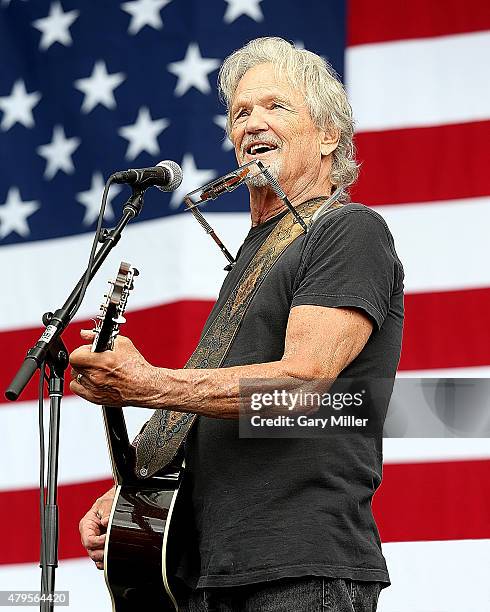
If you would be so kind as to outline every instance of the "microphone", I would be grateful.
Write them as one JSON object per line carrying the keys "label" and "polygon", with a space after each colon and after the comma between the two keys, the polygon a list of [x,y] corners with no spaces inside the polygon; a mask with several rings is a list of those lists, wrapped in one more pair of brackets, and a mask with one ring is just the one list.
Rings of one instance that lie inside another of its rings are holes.
{"label": "microphone", "polygon": [[112,182],[140,186],[147,188],[154,185],[162,191],[167,192],[176,190],[181,184],[183,177],[182,169],[176,162],[169,160],[158,162],[157,166],[138,169],[130,169],[112,174]]}

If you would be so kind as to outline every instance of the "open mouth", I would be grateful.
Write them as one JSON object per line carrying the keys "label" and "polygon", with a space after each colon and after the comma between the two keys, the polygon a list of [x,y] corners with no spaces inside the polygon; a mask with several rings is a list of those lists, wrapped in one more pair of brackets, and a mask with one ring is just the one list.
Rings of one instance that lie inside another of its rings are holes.
{"label": "open mouth", "polygon": [[261,142],[259,143],[252,143],[245,148],[245,152],[250,156],[253,157],[265,154],[278,149],[276,144],[268,143]]}

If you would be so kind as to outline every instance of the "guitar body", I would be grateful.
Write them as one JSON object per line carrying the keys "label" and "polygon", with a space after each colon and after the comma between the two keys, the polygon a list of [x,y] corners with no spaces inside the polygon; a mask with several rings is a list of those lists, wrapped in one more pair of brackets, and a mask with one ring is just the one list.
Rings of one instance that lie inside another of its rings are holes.
{"label": "guitar body", "polygon": [[[104,550],[104,576],[112,601],[114,612],[139,612],[143,610],[157,610],[161,612],[177,612],[178,607],[168,576],[170,557],[168,544],[169,538],[170,521],[183,474],[182,464],[177,461],[163,471],[142,480],[137,478],[135,467],[135,450],[129,441],[123,410],[117,407],[103,406],[102,411],[116,488],[116,492],[109,520]],[[133,277],[139,273],[128,264],[122,262],[116,279],[101,310],[95,329],[96,335],[92,347],[93,352],[111,351],[121,323],[125,322],[123,315],[129,293],[133,285]]]}
{"label": "guitar body", "polygon": [[118,486],[108,527],[104,560],[106,583],[110,592],[114,612],[136,612],[142,610],[159,610],[163,612],[174,612],[178,609],[167,578],[167,542],[170,519],[177,493],[176,482],[169,481],[167,488],[161,483],[158,489],[144,485],[134,486]]}

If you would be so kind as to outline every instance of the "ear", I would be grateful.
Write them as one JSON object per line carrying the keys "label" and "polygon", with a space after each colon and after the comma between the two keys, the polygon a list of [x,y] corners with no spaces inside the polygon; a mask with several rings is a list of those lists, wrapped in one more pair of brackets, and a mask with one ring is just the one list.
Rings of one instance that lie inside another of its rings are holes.
{"label": "ear", "polygon": [[331,153],[337,148],[340,137],[340,130],[334,127],[330,127],[320,132],[320,152],[322,156],[327,156]]}

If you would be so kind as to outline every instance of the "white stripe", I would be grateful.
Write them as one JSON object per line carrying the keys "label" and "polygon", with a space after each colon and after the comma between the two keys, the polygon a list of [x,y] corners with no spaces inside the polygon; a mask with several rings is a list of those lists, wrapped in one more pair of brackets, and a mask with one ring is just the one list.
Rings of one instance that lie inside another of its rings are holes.
{"label": "white stripe", "polygon": [[[96,569],[93,562],[87,558],[61,560],[56,572],[56,591],[69,591],[69,607],[56,606],[55,609],[70,612],[112,612],[111,600],[105,585],[103,572]],[[6,590],[10,591],[23,590],[39,591],[41,571],[38,564],[24,564],[6,565],[0,566],[0,590]],[[14,609],[10,607],[5,609]],[[31,610],[36,608],[27,608]]]}
{"label": "white stripe", "polygon": [[490,242],[488,238],[488,229],[490,225],[490,197],[477,198],[425,204],[408,204],[397,206],[384,206],[375,208],[386,220],[394,238],[397,252],[403,264],[405,272],[405,291],[409,293],[465,289],[490,286],[490,266],[484,263],[490,261]]}
{"label": "white stripe", "polygon": [[[382,590],[377,612],[489,612],[490,584],[488,577],[490,570],[490,540],[448,541],[396,543],[383,544],[383,551],[387,560],[392,586]],[[84,559],[62,560],[56,574],[56,589],[70,591],[70,612],[111,612],[110,599],[106,590],[102,572],[95,570],[91,561]],[[24,589],[37,591],[40,580],[40,570],[37,564],[21,564],[0,567],[0,590]]]}
{"label": "white stripe", "polygon": [[490,599],[490,582],[488,578],[490,571],[490,540],[461,540],[450,541],[394,543],[384,544],[383,548],[390,574],[392,586],[382,591],[377,612],[488,612]]}
{"label": "white stripe", "polygon": [[[148,307],[183,299],[215,299],[225,275],[223,268],[226,262],[219,250],[191,217],[182,215],[135,224],[129,227],[121,242],[91,284],[78,318],[94,317],[110,280],[114,277],[120,260],[125,259],[140,269],[141,274],[135,281],[135,289],[129,299],[129,310]],[[490,223],[490,197],[438,203],[380,207],[376,209],[385,217],[395,238],[396,247],[404,265],[406,276],[406,292],[420,292],[490,286],[490,267],[481,263],[490,261],[490,243],[486,234]],[[86,262],[89,246],[89,236],[78,236],[63,239],[2,247],[3,285],[12,289],[2,296],[0,330],[38,326],[42,312],[61,306]],[[209,219],[234,254],[249,228],[249,215],[245,213],[209,214]],[[61,258],[66,271],[60,280],[52,274],[40,274],[38,270],[51,270],[54,261]]]}
{"label": "white stripe", "polygon": [[[490,438],[422,438],[394,439],[386,438],[383,442],[384,463],[405,463],[479,459],[490,459]],[[414,371],[402,371],[397,373],[397,378],[490,378],[490,365],[481,367],[454,368]]]}
{"label": "white stripe", "polygon": [[[60,438],[59,484],[67,484],[94,481],[112,477],[100,408],[73,396],[63,399],[63,409],[61,415]],[[30,401],[2,405],[0,409],[0,431],[5,432],[0,447],[0,490],[17,490],[38,487],[39,459],[37,421],[37,402]],[[390,463],[445,460],[490,458],[490,441],[486,439],[384,439],[385,462]],[[131,440],[152,413],[144,409],[124,409]],[[45,414],[45,428],[47,429],[47,408]]]}
{"label": "white stripe", "polygon": [[[121,260],[128,261],[140,270],[140,275],[135,281],[135,290],[129,299],[129,308],[142,308],[188,298],[215,299],[226,274],[223,269],[227,261],[213,241],[188,213],[176,216],[138,223],[128,227],[120,241],[89,287],[78,318],[94,317],[108,287],[107,282],[114,278]],[[87,264],[92,235],[83,235],[48,241],[2,247],[2,285],[11,289],[2,295],[0,330],[38,326],[42,312],[61,306]],[[209,214],[211,223],[230,251],[235,254],[250,226],[250,217],[247,213]],[[61,278],[55,276],[52,271],[58,261],[64,262]]]}
{"label": "white stripe", "polygon": [[[69,396],[64,399],[60,422],[59,484],[66,484],[111,478],[112,474],[100,407],[93,405],[77,397]],[[0,409],[0,431],[7,432],[0,446],[0,490],[24,489],[37,487],[39,480],[39,446],[37,410],[37,402],[31,401],[2,405]],[[129,436],[132,440],[152,412],[147,410],[132,408],[127,408],[125,413]],[[46,401],[44,415],[46,450],[47,444],[48,404]]]}
{"label": "white stripe", "polygon": [[432,462],[466,460],[490,459],[490,440],[486,438],[425,438],[421,439],[413,438],[403,439],[385,438],[383,444],[384,464]]}
{"label": "white stripe", "polygon": [[488,53],[490,46],[490,31],[458,35],[363,45],[349,48],[346,54],[346,82],[358,131],[371,131],[466,122],[490,119],[490,80],[484,76],[488,71]]}

